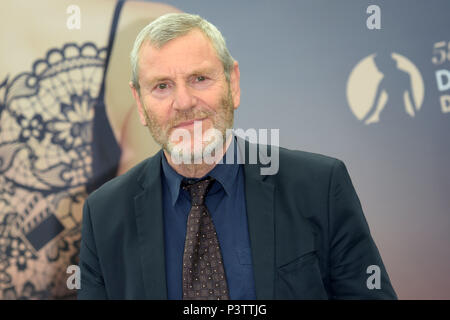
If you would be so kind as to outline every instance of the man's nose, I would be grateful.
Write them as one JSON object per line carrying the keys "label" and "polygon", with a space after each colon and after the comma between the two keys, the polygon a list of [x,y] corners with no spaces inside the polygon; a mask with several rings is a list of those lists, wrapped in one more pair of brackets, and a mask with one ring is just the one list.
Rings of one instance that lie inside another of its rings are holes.
{"label": "man's nose", "polygon": [[185,110],[194,107],[197,102],[197,100],[195,96],[192,91],[192,89],[187,86],[183,84],[181,85],[176,86],[175,92],[175,96],[173,105],[174,109],[179,110]]}

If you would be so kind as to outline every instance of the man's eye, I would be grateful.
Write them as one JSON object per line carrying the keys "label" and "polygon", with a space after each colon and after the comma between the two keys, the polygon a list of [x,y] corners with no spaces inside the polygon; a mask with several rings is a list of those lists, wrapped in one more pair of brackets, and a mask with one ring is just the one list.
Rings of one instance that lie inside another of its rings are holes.
{"label": "man's eye", "polygon": [[162,83],[157,85],[157,89],[163,90],[167,88],[169,86],[165,83]]}
{"label": "man's eye", "polygon": [[197,82],[200,82],[205,80],[207,79],[203,76],[197,76],[196,79]]}

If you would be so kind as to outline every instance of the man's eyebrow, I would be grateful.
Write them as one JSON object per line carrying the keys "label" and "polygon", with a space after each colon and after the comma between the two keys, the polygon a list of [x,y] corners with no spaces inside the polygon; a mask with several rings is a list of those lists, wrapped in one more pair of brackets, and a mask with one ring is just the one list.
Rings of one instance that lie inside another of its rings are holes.
{"label": "man's eyebrow", "polygon": [[190,75],[208,74],[217,74],[220,72],[211,67],[203,67],[205,68],[194,69],[191,73],[190,71]]}
{"label": "man's eyebrow", "polygon": [[151,78],[147,81],[146,81],[148,85],[152,85],[157,83],[159,82],[168,81],[166,80],[170,80],[172,79],[168,76],[155,76]]}
{"label": "man's eyebrow", "polygon": [[[213,70],[215,69],[211,67],[205,67],[203,68],[193,69],[193,70],[189,72],[188,77],[192,76],[193,75],[200,75],[204,74],[209,75],[216,75],[220,73],[220,71]],[[163,75],[158,75],[151,77],[147,82],[148,85],[152,85],[161,82],[169,80],[173,80],[171,76]]]}

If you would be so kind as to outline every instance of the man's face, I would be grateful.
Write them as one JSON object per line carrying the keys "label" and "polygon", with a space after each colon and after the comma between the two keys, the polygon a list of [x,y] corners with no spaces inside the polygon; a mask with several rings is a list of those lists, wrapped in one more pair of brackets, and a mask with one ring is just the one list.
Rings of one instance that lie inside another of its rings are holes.
{"label": "man's face", "polygon": [[[214,128],[220,131],[224,138],[226,129],[232,127],[234,110],[238,107],[240,99],[239,78],[239,69],[236,62],[230,76],[230,83],[226,79],[222,64],[208,38],[198,30],[194,30],[186,35],[168,42],[162,48],[158,49],[145,42],[140,49],[139,68],[140,97],[136,90],[132,88],[137,103],[141,121],[145,125],[147,125],[156,142],[160,144],[170,154],[176,144],[187,143],[173,132],[178,129],[187,130],[192,138],[194,138],[194,120],[201,125],[203,135],[209,128]],[[191,139],[190,151],[194,154],[194,139]],[[200,154],[207,144],[202,138]]]}

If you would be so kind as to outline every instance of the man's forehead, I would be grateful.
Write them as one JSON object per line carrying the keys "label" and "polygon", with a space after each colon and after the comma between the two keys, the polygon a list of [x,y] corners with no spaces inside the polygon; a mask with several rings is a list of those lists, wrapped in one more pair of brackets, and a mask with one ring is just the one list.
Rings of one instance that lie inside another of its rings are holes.
{"label": "man's forehead", "polygon": [[158,74],[170,72],[171,73],[188,73],[200,71],[208,72],[212,72],[223,69],[221,62],[215,50],[207,37],[203,35],[200,31],[192,31],[186,35],[170,41],[160,48],[158,48],[147,41],[142,45],[139,57],[139,63],[141,71],[148,76],[150,72],[153,76]]}
{"label": "man's forehead", "polygon": [[192,30],[186,34],[169,41],[160,47],[152,43],[148,40],[144,41],[140,49],[140,57],[143,58],[162,59],[173,56],[174,57],[179,57],[200,56],[217,55],[213,45],[212,46],[211,40],[200,31],[198,30]]}

